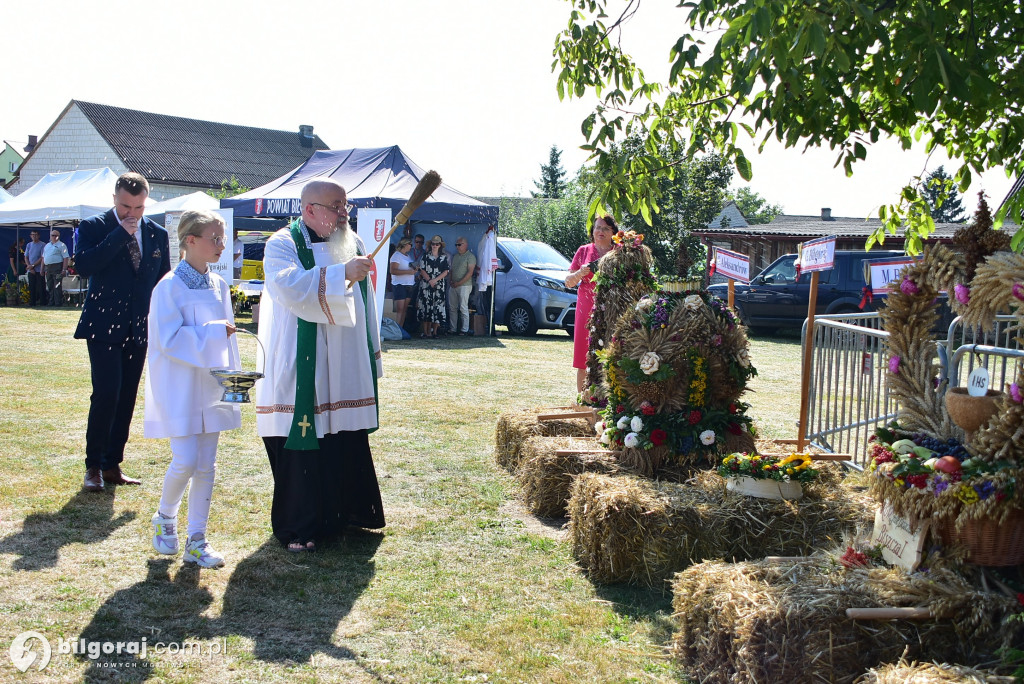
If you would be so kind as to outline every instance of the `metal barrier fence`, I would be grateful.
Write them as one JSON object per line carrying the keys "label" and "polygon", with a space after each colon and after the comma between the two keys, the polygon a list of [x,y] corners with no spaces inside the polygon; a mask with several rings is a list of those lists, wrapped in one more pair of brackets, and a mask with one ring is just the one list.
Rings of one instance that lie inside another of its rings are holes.
{"label": "metal barrier fence", "polygon": [[[876,428],[896,419],[896,407],[887,390],[887,332],[881,329],[881,320],[877,313],[816,316],[811,350],[812,365],[806,436],[810,443],[833,453],[850,453],[854,464],[861,467],[865,464],[868,440]],[[807,332],[805,322],[801,339],[805,343]]]}
{"label": "metal barrier fence", "polygon": [[[811,350],[812,366],[806,436],[810,443],[833,453],[850,453],[855,467],[863,467],[866,462],[868,441],[876,428],[896,419],[897,403],[890,397],[886,383],[888,366],[887,341],[889,334],[882,328],[878,313],[817,316]],[[984,331],[962,327],[959,316],[950,324],[946,338],[938,342],[938,359],[940,377],[947,378],[949,387],[963,386],[972,369],[982,365],[989,370],[991,388],[1001,389],[1014,380],[1016,359],[1024,359],[1024,349],[1016,338],[1012,316],[999,316],[993,330]],[[806,342],[806,321],[800,339]]]}

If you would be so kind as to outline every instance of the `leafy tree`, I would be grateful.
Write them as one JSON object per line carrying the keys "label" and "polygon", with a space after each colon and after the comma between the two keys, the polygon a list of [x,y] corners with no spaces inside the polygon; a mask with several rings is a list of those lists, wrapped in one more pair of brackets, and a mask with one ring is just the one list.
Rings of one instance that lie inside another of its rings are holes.
{"label": "leafy tree", "polygon": [[[602,204],[641,214],[646,222],[659,210],[663,195],[656,178],[674,175],[673,157],[713,149],[725,154],[746,181],[752,177],[751,165],[740,145],[743,134],[762,145],[772,136],[789,147],[830,145],[849,176],[856,161],[866,158],[869,146],[885,136],[897,138],[905,149],[923,138],[929,151],[937,147],[963,163],[952,176],[961,193],[971,185],[972,175],[1004,164],[1009,175],[1024,176],[1024,43],[1018,38],[1023,16],[1018,3],[995,0],[881,0],[873,4],[855,0],[827,0],[810,3],[800,0],[683,0],[684,32],[671,45],[669,75],[665,83],[648,81],[618,40],[624,21],[639,9],[639,0],[628,0],[622,15],[611,21],[606,11],[608,0],[572,0],[568,26],[558,37],[554,51],[559,97],[581,97],[591,88],[602,101],[582,125],[586,143],[606,181],[590,204],[592,213]],[[918,251],[935,225],[919,177],[903,188],[897,201],[879,208],[883,224],[868,241],[869,246],[906,226],[907,250]],[[633,134],[645,141],[641,153],[618,166],[611,165],[611,144]],[[1001,212],[1024,226],[1024,193],[1019,193]],[[1015,248],[1024,240],[1024,228],[1014,238]]]}
{"label": "leafy tree", "polygon": [[935,171],[928,175],[921,191],[931,211],[931,215],[936,223],[959,223],[964,221],[964,211],[961,199],[950,176],[945,171],[941,164]]}
{"label": "leafy tree", "polygon": [[570,260],[579,246],[590,241],[586,230],[588,218],[587,201],[589,189],[585,182],[577,180],[568,183],[562,197],[558,198],[501,198],[498,231],[500,235],[541,241],[549,244]]}
{"label": "leafy tree", "polygon": [[[660,211],[646,221],[643,217],[628,213],[619,217],[622,227],[646,234],[644,242],[652,251],[656,270],[662,274],[675,274],[700,278],[706,269],[706,249],[691,232],[705,227],[719,212],[734,171],[724,156],[712,154],[686,160],[679,151],[673,157],[665,150],[664,155],[675,170],[671,176],[663,175],[656,177],[657,191],[661,199]],[[642,153],[643,140],[636,136],[627,139],[620,145],[613,145],[609,154],[613,168]],[[614,178],[602,177],[602,169],[599,165],[592,173],[592,182],[599,188],[603,183],[614,182]],[[685,260],[692,265],[685,268],[686,273],[680,273],[679,261],[680,250],[686,254]]]}
{"label": "leafy tree", "polygon": [[533,192],[532,197],[549,198],[561,198],[566,189],[565,172],[561,165],[560,157],[562,153],[556,145],[551,146],[548,164],[541,164],[541,181],[535,181],[535,185],[540,192]]}
{"label": "leafy tree", "polygon": [[728,192],[726,196],[727,200],[734,201],[749,225],[754,225],[770,223],[777,216],[782,213],[783,209],[782,205],[771,204],[764,198],[747,186],[743,186]]}
{"label": "leafy tree", "polygon": [[251,188],[241,185],[237,178],[232,174],[230,180],[226,179],[222,180],[221,186],[220,190],[207,189],[205,193],[216,199],[224,199],[248,192]]}

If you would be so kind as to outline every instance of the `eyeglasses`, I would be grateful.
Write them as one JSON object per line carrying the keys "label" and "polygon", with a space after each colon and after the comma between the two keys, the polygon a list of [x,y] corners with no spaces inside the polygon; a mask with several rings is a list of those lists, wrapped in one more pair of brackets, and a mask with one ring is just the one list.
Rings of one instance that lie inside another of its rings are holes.
{"label": "eyeglasses", "polygon": [[222,236],[215,237],[209,236],[204,236],[200,235],[194,237],[200,238],[207,239],[214,243],[214,245],[221,246],[225,246],[225,238]]}
{"label": "eyeglasses", "polygon": [[458,242],[457,241],[456,246],[464,246],[467,244],[464,242]]}
{"label": "eyeglasses", "polygon": [[414,241],[418,244],[423,244],[424,240],[422,239],[417,239]]}
{"label": "eyeglasses", "polygon": [[439,246],[443,243],[439,242],[433,241],[430,243],[435,246]]}
{"label": "eyeglasses", "polygon": [[313,202],[312,205],[322,207],[334,213],[339,216],[343,213],[347,216],[355,209],[355,205],[351,204],[347,204],[343,206],[336,206],[323,204]]}

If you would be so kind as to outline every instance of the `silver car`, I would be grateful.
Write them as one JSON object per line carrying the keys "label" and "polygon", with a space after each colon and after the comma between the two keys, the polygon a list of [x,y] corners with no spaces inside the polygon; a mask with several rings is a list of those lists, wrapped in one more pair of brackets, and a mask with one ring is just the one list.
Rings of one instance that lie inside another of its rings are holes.
{"label": "silver car", "polygon": [[510,333],[517,335],[534,335],[539,328],[564,329],[573,336],[577,297],[576,288],[565,288],[564,281],[570,269],[570,262],[550,245],[540,242],[499,236],[497,243],[498,270],[495,274],[494,322],[504,322]]}

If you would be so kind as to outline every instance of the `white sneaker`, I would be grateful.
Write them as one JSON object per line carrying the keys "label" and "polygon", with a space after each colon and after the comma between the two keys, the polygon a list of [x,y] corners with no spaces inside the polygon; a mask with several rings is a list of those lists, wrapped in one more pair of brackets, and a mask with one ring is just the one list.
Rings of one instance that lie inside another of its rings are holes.
{"label": "white sneaker", "polygon": [[205,535],[196,533],[190,538],[186,544],[185,549],[184,562],[195,563],[204,568],[215,568],[223,566],[225,562],[224,558],[209,545],[205,538]]}
{"label": "white sneaker", "polygon": [[152,523],[154,530],[154,535],[152,539],[152,545],[158,553],[172,555],[179,553],[179,541],[176,527],[177,523],[176,518],[163,518],[159,511],[152,518]]}

